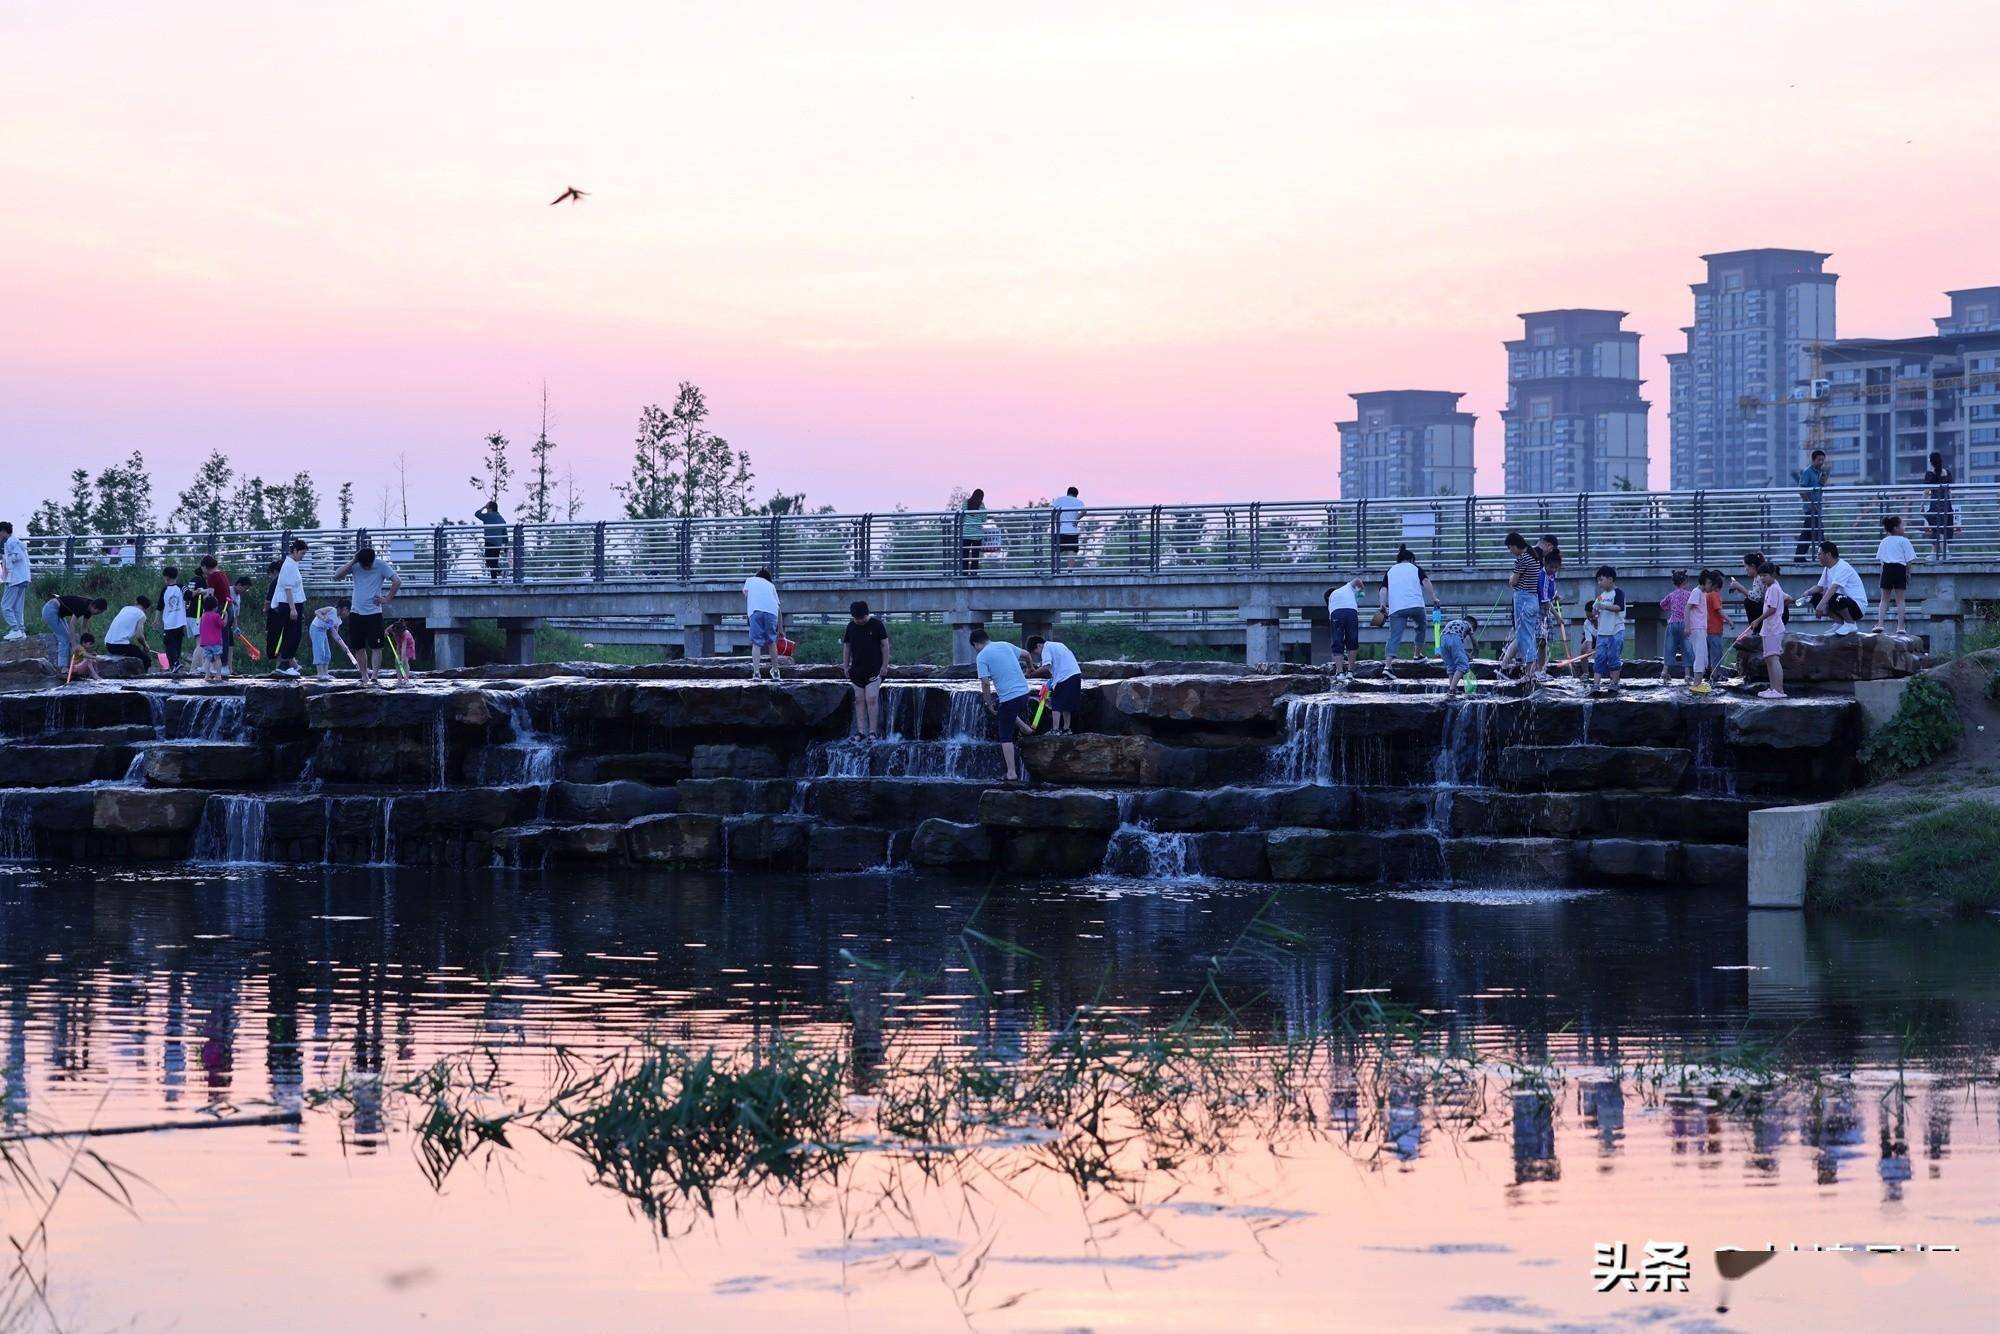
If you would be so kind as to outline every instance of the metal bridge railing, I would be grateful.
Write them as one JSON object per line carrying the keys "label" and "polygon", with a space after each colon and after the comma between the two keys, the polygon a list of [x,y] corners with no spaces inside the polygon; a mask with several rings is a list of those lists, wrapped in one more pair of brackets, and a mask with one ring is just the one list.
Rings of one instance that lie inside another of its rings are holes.
{"label": "metal bridge railing", "polygon": [[1256,573],[1360,574],[1384,569],[1406,545],[1427,568],[1445,572],[1506,569],[1505,532],[1557,538],[1572,572],[1602,563],[1631,567],[1734,566],[1752,549],[1791,565],[1807,558],[1807,532],[1822,532],[1858,565],[1872,565],[1884,515],[1901,514],[1921,564],[2000,565],[2000,485],[1957,485],[1945,493],[1913,485],[1827,488],[1815,523],[1797,490],[1609,493],[1094,507],[1073,514],[1070,529],[1049,509],[697,518],[605,522],[246,532],[32,535],[24,538],[37,568],[177,564],[188,579],[202,556],[213,553],[231,575],[259,579],[296,536],[308,540],[307,581],[323,585],[361,542],[371,544],[412,587],[637,582],[679,586],[737,581],[762,566],[786,582],[950,581],[1002,577],[1194,577]]}

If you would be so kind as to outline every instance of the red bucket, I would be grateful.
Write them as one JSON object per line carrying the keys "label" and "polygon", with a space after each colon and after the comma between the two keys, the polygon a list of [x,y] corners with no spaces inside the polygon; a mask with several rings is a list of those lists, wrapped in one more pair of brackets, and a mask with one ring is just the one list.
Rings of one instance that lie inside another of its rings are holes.
{"label": "red bucket", "polygon": [[781,636],[776,641],[774,647],[777,654],[781,656],[791,657],[795,656],[797,646],[794,640]]}

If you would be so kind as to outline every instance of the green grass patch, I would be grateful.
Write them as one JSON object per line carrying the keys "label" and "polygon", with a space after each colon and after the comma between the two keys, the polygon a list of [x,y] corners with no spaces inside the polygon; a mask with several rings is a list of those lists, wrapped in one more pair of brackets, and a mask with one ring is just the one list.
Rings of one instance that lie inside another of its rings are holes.
{"label": "green grass patch", "polygon": [[1967,796],[1915,795],[1894,797],[1857,796],[1835,803],[1829,812],[1808,875],[1807,898],[1812,907],[1832,909],[1927,909],[1972,912],[2000,906],[2000,803]]}
{"label": "green grass patch", "polygon": [[1859,754],[1873,779],[1881,781],[1929,764],[1956,748],[1962,728],[1953,695],[1942,683],[1922,674],[1911,677],[1896,715],[1864,742]]}

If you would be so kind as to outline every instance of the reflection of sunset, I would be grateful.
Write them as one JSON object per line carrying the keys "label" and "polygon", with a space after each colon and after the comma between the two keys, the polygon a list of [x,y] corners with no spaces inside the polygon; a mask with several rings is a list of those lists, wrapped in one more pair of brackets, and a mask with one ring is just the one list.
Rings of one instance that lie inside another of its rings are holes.
{"label": "reflection of sunset", "polygon": [[[1860,5],[1602,7],[1186,7],[1145,17],[1111,6],[1033,5],[978,15],[909,3],[850,10],[495,4],[463,24],[374,3],[323,11],[225,1],[188,9],[27,5],[0,19],[0,156],[15,204],[0,219],[8,325],[0,423],[22,495],[51,494],[75,461],[107,462],[141,441],[163,476],[179,480],[210,445],[275,450],[361,487],[407,450],[425,515],[464,496],[463,464],[489,429],[529,435],[543,378],[598,518],[624,465],[638,408],[691,378],[709,390],[722,432],[755,452],[764,480],[852,510],[941,504],[950,486],[982,484],[1005,506],[1073,481],[1104,502],[1326,495],[1335,487],[1332,423],[1357,390],[1414,384],[1461,390],[1480,419],[1481,484],[1498,491],[1504,339],[1520,310],[1589,304],[1631,311],[1654,404],[1654,480],[1665,479],[1664,353],[1677,344],[1701,253],[1746,244],[1831,250],[1843,333],[1925,333],[1940,290],[1978,282],[1996,143],[1964,110],[2000,41],[1980,5],[1931,6],[1926,23],[1879,23]],[[590,198],[552,210],[547,199],[572,181]],[[1262,467],[1252,486],[1235,465],[1248,448]]]}

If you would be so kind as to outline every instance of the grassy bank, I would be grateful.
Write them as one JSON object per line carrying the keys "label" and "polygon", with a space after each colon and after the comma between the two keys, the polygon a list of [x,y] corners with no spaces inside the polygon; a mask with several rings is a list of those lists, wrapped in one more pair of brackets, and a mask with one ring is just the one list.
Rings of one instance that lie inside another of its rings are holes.
{"label": "grassy bank", "polygon": [[1975,912],[2000,907],[2000,789],[1939,786],[1936,792],[1853,796],[1833,804],[1808,877],[1808,903],[1822,909]]}

